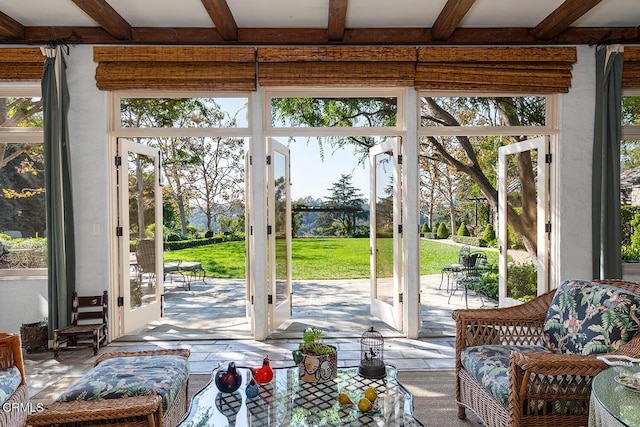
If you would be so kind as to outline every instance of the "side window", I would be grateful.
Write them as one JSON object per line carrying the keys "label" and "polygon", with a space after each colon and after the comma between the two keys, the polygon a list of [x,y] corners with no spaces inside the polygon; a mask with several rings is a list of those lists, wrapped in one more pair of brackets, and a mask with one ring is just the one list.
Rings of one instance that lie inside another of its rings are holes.
{"label": "side window", "polygon": [[32,90],[24,96],[3,96],[0,89],[0,275],[25,274],[46,274],[47,260],[45,188],[42,122],[42,103],[38,89],[37,94]]}

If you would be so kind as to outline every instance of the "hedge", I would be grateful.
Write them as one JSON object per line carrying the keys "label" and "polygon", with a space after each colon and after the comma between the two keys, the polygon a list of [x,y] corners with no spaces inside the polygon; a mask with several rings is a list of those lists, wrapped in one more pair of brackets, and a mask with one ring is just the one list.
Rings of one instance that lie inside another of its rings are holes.
{"label": "hedge", "polygon": [[188,240],[176,241],[164,241],[164,250],[176,250],[202,246],[230,241],[236,241],[243,240],[244,236],[230,234],[228,235],[220,235],[210,238]]}
{"label": "hedge", "polygon": [[455,242],[471,246],[483,247],[487,247],[487,243],[482,239],[478,237],[456,236],[451,236],[451,240]]}

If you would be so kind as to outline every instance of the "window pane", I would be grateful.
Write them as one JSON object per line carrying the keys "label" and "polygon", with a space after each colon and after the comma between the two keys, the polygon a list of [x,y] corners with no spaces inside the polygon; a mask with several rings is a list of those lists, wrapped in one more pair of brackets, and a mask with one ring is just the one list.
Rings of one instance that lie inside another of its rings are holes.
{"label": "window pane", "polygon": [[46,228],[46,213],[43,170],[44,164],[42,145],[0,143],[0,151],[3,165],[0,169],[0,213],[0,240],[8,251],[0,260],[0,268],[41,268],[47,266]]}
{"label": "window pane", "polygon": [[[640,261],[640,140],[630,140],[621,140],[620,151],[620,169],[621,173],[620,180],[621,222],[621,248],[623,261]],[[623,98],[622,113],[622,126],[628,126],[640,126],[640,96],[627,96]],[[637,135],[637,131],[632,134]]]}
{"label": "window pane", "polygon": [[121,120],[123,128],[248,128],[248,97],[240,98],[121,98]]}
{"label": "window pane", "polygon": [[540,97],[422,97],[420,105],[421,109],[421,126],[544,126],[546,122],[546,97]]}
{"label": "window pane", "polygon": [[397,99],[393,97],[381,97],[379,98],[272,98],[271,103],[271,126],[276,127],[394,127],[397,123]]}
{"label": "window pane", "polygon": [[0,128],[17,127],[42,127],[42,102],[41,98],[21,98],[10,97],[6,98],[0,98]]}

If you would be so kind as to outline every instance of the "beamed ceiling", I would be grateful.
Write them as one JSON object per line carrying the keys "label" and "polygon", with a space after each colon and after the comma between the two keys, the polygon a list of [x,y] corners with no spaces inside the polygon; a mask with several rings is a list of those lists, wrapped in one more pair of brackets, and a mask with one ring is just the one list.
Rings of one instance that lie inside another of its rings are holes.
{"label": "beamed ceiling", "polygon": [[64,41],[70,44],[142,44],[275,45],[379,45],[400,44],[423,45],[595,44],[606,43],[640,43],[640,0],[0,0],[0,44],[40,44],[55,41]]}

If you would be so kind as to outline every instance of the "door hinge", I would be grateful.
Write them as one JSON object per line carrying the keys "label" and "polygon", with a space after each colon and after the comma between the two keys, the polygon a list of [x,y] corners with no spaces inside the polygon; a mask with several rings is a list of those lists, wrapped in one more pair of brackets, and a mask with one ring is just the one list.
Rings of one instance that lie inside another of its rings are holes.
{"label": "door hinge", "polygon": [[267,235],[271,235],[272,233],[272,227],[271,225],[267,225]]}
{"label": "door hinge", "polygon": [[552,153],[551,155],[550,153],[545,155],[545,163],[550,164],[552,163]]}
{"label": "door hinge", "polygon": [[255,296],[251,295],[251,300],[250,298],[251,302],[251,305],[255,304],[254,303],[254,297]]}
{"label": "door hinge", "polygon": [[122,157],[120,156],[115,156],[115,166],[117,167],[121,166],[122,162]]}
{"label": "door hinge", "polygon": [[120,295],[117,299],[117,306],[119,307],[123,307],[124,305],[124,298],[121,296]]}
{"label": "door hinge", "polygon": [[249,235],[253,235],[253,227],[252,224],[249,228]]}
{"label": "door hinge", "polygon": [[403,156],[404,155],[401,154],[397,155],[397,161],[399,165],[402,165],[403,163]]}
{"label": "door hinge", "polygon": [[251,167],[252,163],[252,156],[249,156],[249,164]]}
{"label": "door hinge", "polygon": [[268,297],[268,303],[269,305],[273,304],[273,295],[269,294]]}
{"label": "door hinge", "polygon": [[552,226],[550,222],[549,222],[545,224],[545,232],[547,233],[551,233],[552,229]]}
{"label": "door hinge", "polygon": [[120,237],[123,236],[123,227],[117,226],[116,229],[116,236]]}
{"label": "door hinge", "polygon": [[397,296],[399,296],[399,303],[403,303],[403,293],[401,293]]}
{"label": "door hinge", "polygon": [[398,234],[402,235],[403,231],[403,226],[404,225],[400,224],[398,226]]}
{"label": "door hinge", "polygon": [[271,165],[271,156],[269,155],[267,155],[266,159],[266,163],[267,165]]}

